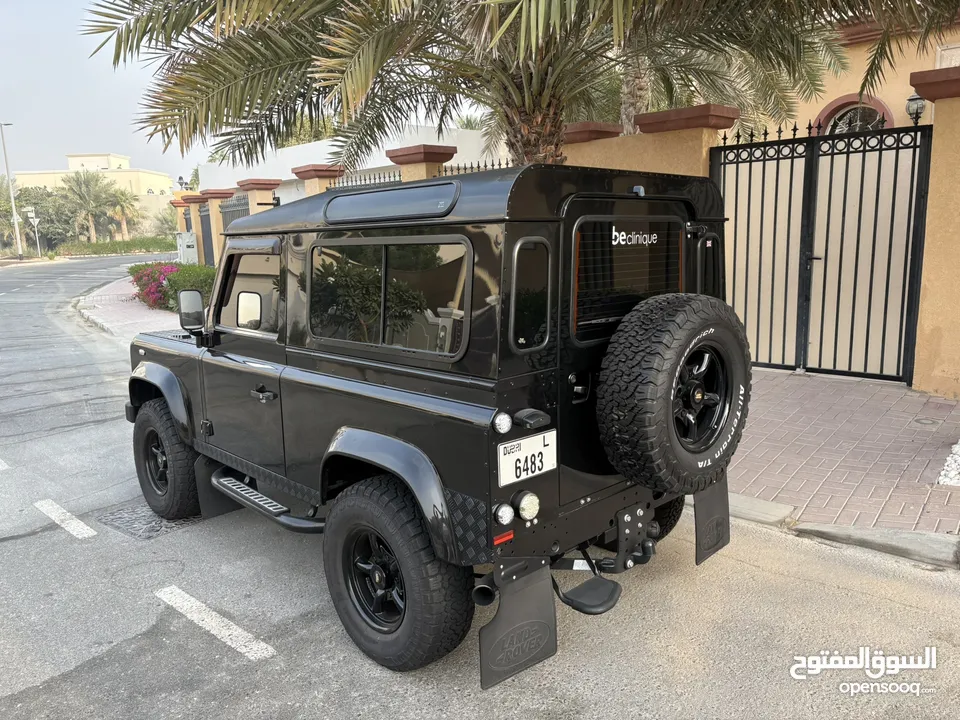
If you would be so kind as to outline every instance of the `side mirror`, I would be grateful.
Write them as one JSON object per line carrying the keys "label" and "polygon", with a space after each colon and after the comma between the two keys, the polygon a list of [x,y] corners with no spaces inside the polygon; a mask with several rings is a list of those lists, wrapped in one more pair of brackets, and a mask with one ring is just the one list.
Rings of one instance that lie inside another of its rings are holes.
{"label": "side mirror", "polygon": [[181,327],[186,331],[195,335],[203,331],[204,323],[204,307],[201,293],[197,290],[182,290],[178,292],[179,308],[179,318]]}
{"label": "side mirror", "polygon": [[237,326],[242,329],[259,330],[261,323],[261,296],[255,292],[244,291],[239,293],[238,297],[237,314]]}

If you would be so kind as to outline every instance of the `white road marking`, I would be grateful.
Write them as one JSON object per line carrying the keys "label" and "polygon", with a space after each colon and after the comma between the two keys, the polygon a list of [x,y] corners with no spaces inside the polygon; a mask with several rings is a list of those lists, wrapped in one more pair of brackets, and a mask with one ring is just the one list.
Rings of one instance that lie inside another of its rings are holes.
{"label": "white road marking", "polygon": [[19,290],[21,288],[16,288],[10,291],[11,292],[15,292]]}
{"label": "white road marking", "polygon": [[190,620],[251,660],[256,661],[273,657],[276,653],[275,649],[263,642],[214,611],[176,586],[172,585],[155,592],[156,596],[181,613]]}
{"label": "white road marking", "polygon": [[9,465],[5,463],[1,458],[0,461],[0,472],[9,468]]}
{"label": "white road marking", "polygon": [[35,285],[33,284],[29,284],[25,287],[32,287]]}
{"label": "white road marking", "polygon": [[79,539],[85,539],[93,536],[97,534],[95,530],[84,523],[52,500],[48,499],[34,503],[35,507],[50,518],[64,529]]}

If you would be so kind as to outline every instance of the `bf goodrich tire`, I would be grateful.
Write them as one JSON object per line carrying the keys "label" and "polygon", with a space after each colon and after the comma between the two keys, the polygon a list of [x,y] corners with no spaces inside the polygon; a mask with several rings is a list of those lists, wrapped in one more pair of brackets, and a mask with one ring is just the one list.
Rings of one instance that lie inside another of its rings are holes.
{"label": "bf goodrich tire", "polygon": [[198,454],[182,440],[177,431],[166,401],[162,399],[155,399],[146,403],[140,408],[135,421],[133,436],[135,467],[145,500],[157,515],[169,520],[173,520],[198,515],[200,511],[194,467]]}
{"label": "bf goodrich tire", "polygon": [[693,494],[716,482],[738,446],[747,416],[750,395],[751,373],[748,343],[743,326],[730,306],[716,298],[690,294],[669,294],[648,299],[631,310],[616,329],[603,360],[597,391],[597,410],[602,444],[611,463],[624,477],[659,492]]}
{"label": "bf goodrich tire", "polygon": [[326,579],[334,606],[346,631],[361,650],[380,665],[396,671],[414,670],[441,658],[459,646],[471,626],[474,610],[471,594],[473,583],[472,568],[455,566],[436,558],[419,506],[407,488],[396,477],[385,475],[364,480],[344,490],[337,498],[327,517],[323,550]]}

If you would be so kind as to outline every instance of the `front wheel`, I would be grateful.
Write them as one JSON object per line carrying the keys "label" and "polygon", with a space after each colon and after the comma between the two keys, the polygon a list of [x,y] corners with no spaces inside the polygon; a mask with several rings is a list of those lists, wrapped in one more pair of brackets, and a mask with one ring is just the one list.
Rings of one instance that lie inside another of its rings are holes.
{"label": "front wheel", "polygon": [[156,514],[168,520],[174,520],[200,514],[194,466],[198,454],[182,440],[176,428],[165,399],[153,399],[139,408],[134,427],[134,459],[138,477],[145,500]]}
{"label": "front wheel", "polygon": [[364,480],[344,490],[337,498],[327,517],[324,539],[324,567],[331,599],[346,631],[361,650],[378,663],[393,670],[404,671],[420,668],[448,654],[460,644],[471,626],[474,610],[471,592],[473,581],[471,568],[454,566],[436,558],[419,508],[409,491],[394,476],[380,476]]}

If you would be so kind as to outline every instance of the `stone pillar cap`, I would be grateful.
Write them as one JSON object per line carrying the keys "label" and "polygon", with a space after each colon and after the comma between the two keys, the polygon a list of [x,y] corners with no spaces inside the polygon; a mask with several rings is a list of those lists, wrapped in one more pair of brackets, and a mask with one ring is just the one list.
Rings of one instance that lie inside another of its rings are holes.
{"label": "stone pillar cap", "polygon": [[457,151],[455,146],[422,144],[389,150],[385,154],[394,164],[403,165],[421,163],[444,163],[453,158]]}
{"label": "stone pillar cap", "polygon": [[266,190],[273,190],[280,186],[283,180],[277,179],[249,178],[251,179],[240,180],[237,184],[238,188],[243,191]]}
{"label": "stone pillar cap", "polygon": [[181,208],[187,207],[189,204],[179,199],[172,199],[169,204],[174,207]]}
{"label": "stone pillar cap", "polygon": [[296,177],[302,180],[324,178],[336,178],[344,175],[344,169],[342,165],[336,164],[309,164],[303,166],[295,167],[291,170]]}
{"label": "stone pillar cap", "polygon": [[623,127],[618,123],[609,123],[589,121],[570,123],[566,125],[564,133],[564,144],[572,144],[586,142],[598,139],[617,137],[623,134]]}
{"label": "stone pillar cap", "polygon": [[201,204],[207,202],[207,198],[202,195],[198,194],[192,195],[185,195],[181,197],[181,201],[187,204]]}
{"label": "stone pillar cap", "polygon": [[694,128],[725,129],[732,127],[739,118],[740,112],[738,108],[713,104],[706,104],[698,106],[636,115],[633,122],[642,133],[655,133]]}
{"label": "stone pillar cap", "polygon": [[921,97],[932,102],[940,99],[960,97],[960,67],[950,67],[938,69],[914,72],[910,76],[910,83]]}
{"label": "stone pillar cap", "polygon": [[232,197],[235,193],[235,191],[230,189],[210,189],[201,191],[202,196],[208,199],[227,199]]}

